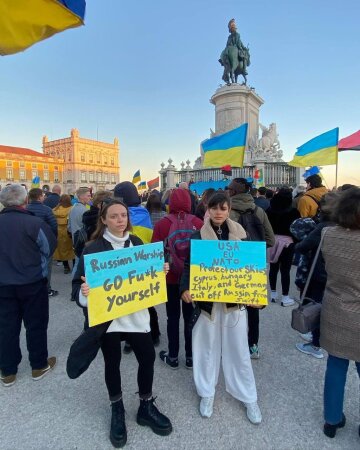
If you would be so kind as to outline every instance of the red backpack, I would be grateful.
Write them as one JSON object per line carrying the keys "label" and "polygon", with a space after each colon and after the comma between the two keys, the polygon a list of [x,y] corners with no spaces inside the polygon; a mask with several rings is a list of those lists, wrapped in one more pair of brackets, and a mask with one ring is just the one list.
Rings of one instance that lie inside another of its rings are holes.
{"label": "red backpack", "polygon": [[190,249],[190,240],[191,236],[197,229],[193,223],[194,215],[188,214],[182,212],[177,215],[173,214],[170,214],[165,217],[171,222],[168,236],[165,241],[165,254],[170,265],[170,272],[178,278],[179,282],[183,271],[185,259],[188,257]]}

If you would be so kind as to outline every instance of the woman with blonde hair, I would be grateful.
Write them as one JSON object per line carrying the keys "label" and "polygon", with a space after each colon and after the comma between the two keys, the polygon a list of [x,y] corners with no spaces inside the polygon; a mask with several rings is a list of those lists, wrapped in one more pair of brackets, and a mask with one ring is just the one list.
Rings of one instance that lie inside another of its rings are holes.
{"label": "woman with blonde hair", "polygon": [[67,274],[71,272],[69,264],[70,259],[74,263],[75,255],[73,249],[72,239],[68,233],[67,228],[69,214],[72,208],[71,199],[72,198],[68,195],[65,194],[60,197],[59,203],[53,210],[58,226],[58,241],[57,247],[53,256],[53,259],[62,262],[64,267],[64,273]]}

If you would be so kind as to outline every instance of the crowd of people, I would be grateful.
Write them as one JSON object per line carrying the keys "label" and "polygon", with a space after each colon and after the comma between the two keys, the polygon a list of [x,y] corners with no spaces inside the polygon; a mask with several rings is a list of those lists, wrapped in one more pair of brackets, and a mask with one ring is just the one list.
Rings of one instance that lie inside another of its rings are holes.
{"label": "crowd of people", "polygon": [[[53,264],[60,264],[72,285],[71,300],[81,307],[85,316],[84,330],[88,330],[87,298],[91,290],[85,279],[84,255],[156,242],[164,242],[167,295],[167,348],[159,351],[159,358],[170,370],[179,368],[180,320],[182,314],[185,343],[185,367],[193,371],[194,384],[200,400],[199,411],[205,419],[212,415],[216,387],[221,365],[223,370],[227,392],[244,405],[249,422],[260,425],[262,418],[251,360],[259,359],[260,307],[218,302],[193,302],[190,288],[191,240],[262,241],[266,243],[270,291],[269,301],[288,308],[297,304],[290,295],[292,267],[296,267],[295,284],[301,295],[322,305],[320,326],[301,336],[302,341],[296,344],[297,351],[317,359],[324,358],[324,349],[328,353],[324,392],[324,434],[331,438],[335,437],[337,429],[345,426],[346,419],[343,410],[344,393],[349,362],[354,360],[360,377],[360,286],[357,275],[360,269],[360,187],[344,185],[329,192],[319,175],[312,175],[306,179],[306,186],[255,189],[249,179],[234,178],[225,191],[209,189],[199,198],[185,182],[163,192],[154,190],[141,197],[133,183],[127,181],[117,184],[113,191],[99,191],[94,193],[87,187],[78,188],[74,197],[62,193],[58,184],[48,193],[37,187],[28,192],[21,184],[11,184],[0,190],[0,268],[0,381],[5,388],[14,385],[22,356],[19,339],[22,322],[26,330],[26,339],[33,381],[41,380],[56,366],[56,357],[48,355],[47,332],[49,317],[49,298],[58,294],[51,284],[51,269]],[[172,432],[172,421],[161,413],[154,402],[152,387],[154,374],[155,348],[159,345],[160,330],[156,308],[152,307],[108,322],[101,337],[101,346],[105,367],[105,381],[111,405],[110,442],[117,448],[125,446],[127,437],[120,365],[122,354],[134,352],[138,363],[138,384],[139,404],[137,419],[139,425],[150,427],[156,434],[166,436]],[[279,281],[281,285],[281,298],[277,297]]]}

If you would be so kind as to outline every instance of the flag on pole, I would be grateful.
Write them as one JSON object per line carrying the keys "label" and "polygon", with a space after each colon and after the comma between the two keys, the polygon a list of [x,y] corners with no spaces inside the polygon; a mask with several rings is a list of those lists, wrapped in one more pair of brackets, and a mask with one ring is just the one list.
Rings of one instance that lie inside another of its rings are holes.
{"label": "flag on pole", "polygon": [[35,176],[32,180],[31,188],[39,188],[40,186],[40,178],[39,176]]}
{"label": "flag on pole", "polygon": [[340,151],[344,151],[351,150],[360,151],[360,130],[340,140],[338,145],[339,153]]}
{"label": "flag on pole", "polygon": [[84,19],[86,4],[85,0],[0,0],[0,55],[7,55],[17,53],[24,50],[36,43],[64,30],[80,26],[84,24]]}
{"label": "flag on pole", "polygon": [[312,166],[303,173],[303,178],[305,179],[311,176],[311,175],[320,174],[320,168],[317,166]]}
{"label": "flag on pole", "polygon": [[289,165],[297,167],[303,167],[317,165],[330,165],[337,164],[338,144],[338,140],[339,128],[335,128],[316,137],[307,142],[298,148],[294,156],[293,160],[288,163]]}
{"label": "flag on pole", "polygon": [[221,167],[227,164],[237,167],[242,167],[243,165],[244,156],[247,134],[248,124],[244,123],[243,125],[230,131],[210,139],[205,140],[201,145],[204,156],[203,167]]}
{"label": "flag on pole", "polygon": [[138,170],[134,173],[132,183],[134,183],[134,184],[140,181],[141,181],[140,170]]}
{"label": "flag on pole", "polygon": [[146,189],[146,181],[143,181],[139,183],[138,186],[138,190],[142,190]]}
{"label": "flag on pole", "polygon": [[221,172],[224,176],[225,175],[231,176],[232,174],[232,169],[231,165],[226,165],[222,167],[221,168]]}
{"label": "flag on pole", "polygon": [[260,187],[264,186],[263,169],[256,169],[254,173],[254,175],[255,187]]}
{"label": "flag on pole", "polygon": [[159,187],[160,183],[159,182],[159,176],[154,179],[149,181],[148,183],[147,181],[148,189],[150,190],[154,189],[158,187]]}

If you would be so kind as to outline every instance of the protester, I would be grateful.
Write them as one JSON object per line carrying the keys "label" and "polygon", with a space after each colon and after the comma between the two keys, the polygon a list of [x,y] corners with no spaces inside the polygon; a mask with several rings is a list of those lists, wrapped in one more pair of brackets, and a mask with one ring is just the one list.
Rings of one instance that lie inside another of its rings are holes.
{"label": "protester", "polygon": [[151,222],[153,227],[154,227],[157,222],[163,217],[167,214],[162,209],[161,201],[159,195],[155,193],[151,193],[147,200],[146,207],[150,215]]}
{"label": "protester", "polygon": [[294,189],[293,194],[293,202],[292,204],[294,208],[298,208],[298,204],[301,197],[305,194],[306,188],[306,187],[302,185],[299,185]]}
{"label": "protester", "polygon": [[60,200],[61,190],[61,186],[56,184],[56,185],[53,186],[52,191],[52,192],[47,195],[44,201],[44,204],[52,209],[56,207],[58,204]]}
{"label": "protester", "polygon": [[300,217],[298,210],[292,207],[292,193],[288,187],[282,187],[274,196],[270,202],[270,206],[267,212],[268,217],[275,234],[275,245],[269,251],[270,268],[269,277],[271,292],[271,302],[277,303],[277,292],[276,288],[277,282],[277,278],[279,270],[281,275],[282,295],[281,306],[291,306],[295,304],[294,300],[289,297],[290,281],[290,273],[294,252],[294,243],[292,235],[290,231],[290,226],[294,221]]}
{"label": "protester", "polygon": [[63,263],[64,273],[67,274],[71,272],[69,261],[72,261],[74,267],[75,253],[74,255],[72,240],[68,232],[67,227],[70,211],[72,207],[71,203],[71,199],[69,195],[63,194],[60,198],[59,204],[53,209],[53,212],[57,221],[58,233],[58,240],[57,247],[52,258]]}
{"label": "protester", "polygon": [[269,208],[270,204],[270,202],[266,197],[267,188],[265,187],[259,187],[257,191],[258,191],[258,195],[257,196],[254,200],[256,206],[260,207],[265,211]]}
{"label": "protester", "polygon": [[304,195],[299,199],[298,205],[298,209],[300,213],[301,217],[308,217],[312,218],[317,215],[318,210],[319,202],[322,196],[328,192],[327,188],[322,185],[322,178],[317,173],[306,178],[306,191]]}
{"label": "protester", "polygon": [[200,203],[198,205],[195,212],[195,216],[199,218],[200,220],[204,220],[205,216],[207,212],[207,206],[208,202],[212,195],[216,192],[214,188],[208,188],[203,192]]}
{"label": "protester", "polygon": [[0,288],[0,378],[3,385],[9,387],[15,383],[17,371],[22,358],[19,342],[22,321],[26,330],[26,339],[33,380],[40,380],[53,369],[56,363],[56,357],[48,358],[47,339],[47,332],[49,317],[49,300],[47,288],[47,280],[48,260],[56,248],[56,238],[50,227],[43,220],[26,210],[27,194],[25,189],[19,184],[11,184],[0,191],[0,201],[5,207],[0,214],[0,263],[1,267]]}
{"label": "protester", "polygon": [[[125,422],[125,412],[122,397],[120,366],[121,356],[121,341],[126,339],[130,343],[139,364],[138,373],[138,381],[140,404],[137,415],[137,424],[149,426],[157,434],[165,436],[171,433],[172,429],[171,423],[167,417],[160,413],[154,403],[152,392],[155,352],[150,331],[150,319],[148,310],[146,309],[113,320],[102,339],[101,347],[105,364],[105,380],[109,395],[112,411],[110,434],[110,439],[114,447],[121,447],[125,445],[127,440],[127,434]],[[119,250],[127,246],[135,246],[144,244],[138,237],[130,234],[131,226],[128,207],[119,200],[115,199],[108,203],[104,204],[101,210],[97,228],[92,237],[92,241],[87,245],[80,260],[73,282],[73,290],[78,297],[79,304],[83,307],[87,308],[87,298],[90,292],[90,288],[86,283],[84,265],[84,255],[111,250]],[[168,270],[168,265],[165,265],[164,270]]]}
{"label": "protester", "polygon": [[[320,245],[322,230],[327,227],[335,226],[332,220],[332,207],[337,195],[333,193],[326,193],[321,199],[319,203],[320,211],[320,221],[312,232],[304,239],[296,245],[295,249],[301,253],[306,255],[309,253],[307,272],[308,273],[313,262],[319,245]],[[318,303],[322,303],[327,277],[324,259],[320,250],[315,267],[306,292],[306,298],[314,300]],[[303,353],[307,354],[319,359],[324,357],[320,344],[320,327],[316,327],[312,332],[305,334],[301,334],[301,338],[309,342],[296,344],[296,348]],[[300,289],[300,294],[303,295],[303,289]]]}
{"label": "protester", "polygon": [[[253,198],[250,194],[251,183],[243,178],[235,178],[230,184],[228,189],[231,199],[231,204],[230,219],[242,224],[248,236],[248,240],[262,241],[266,242],[267,247],[273,246],[275,242],[274,234],[271,225],[265,212],[262,208],[256,206]],[[258,345],[259,337],[259,309],[250,307],[247,308],[248,318],[248,342],[252,359],[259,359],[259,349]]]}
{"label": "protester", "polygon": [[[253,424],[259,424],[262,419],[261,414],[257,401],[256,387],[248,349],[246,309],[242,305],[212,302],[198,302],[197,306],[202,310],[192,332],[193,348],[194,380],[197,392],[201,399],[200,404],[200,414],[204,417],[212,417],[215,392],[221,363],[224,374],[226,389],[233,397],[243,402],[247,410],[247,417]],[[199,231],[195,232],[190,239],[219,240],[246,240],[246,232],[239,224],[229,219],[230,203],[228,196],[222,193],[217,193],[210,198],[208,205],[209,217]],[[190,257],[185,264],[184,272],[181,282],[180,290],[183,301],[190,305],[192,300],[189,290],[190,266]]]}
{"label": "protester", "polygon": [[195,215],[196,208],[198,203],[198,201],[194,193],[190,190],[189,191],[189,186],[187,182],[183,182],[179,183],[179,188],[182,189],[188,190],[191,200],[191,211],[190,211],[192,215]]}
{"label": "protester", "polygon": [[[124,181],[116,185],[114,189],[114,197],[121,199],[128,206],[130,217],[130,221],[132,225],[132,229],[131,233],[140,238],[144,244],[150,243],[153,235],[153,227],[151,221],[149,212],[140,203],[140,198],[134,184],[128,181]],[[150,318],[151,332],[154,344],[155,346],[159,345],[161,335],[159,326],[158,317],[155,307],[149,308]],[[132,351],[130,343],[126,341],[124,347],[124,353],[127,354]]]}
{"label": "protester", "polygon": [[[168,351],[164,350],[160,352],[159,356],[162,361],[172,369],[177,369],[179,366],[178,356],[179,350],[179,326],[181,309],[184,321],[185,350],[186,356],[186,367],[192,369],[192,355],[191,332],[188,325],[193,309],[191,305],[181,301],[180,296],[179,287],[181,272],[181,268],[175,267],[175,262],[182,266],[190,249],[190,235],[195,231],[201,228],[203,222],[195,216],[190,214],[191,208],[191,201],[188,190],[178,188],[174,190],[171,194],[169,202],[170,213],[159,221],[155,226],[153,235],[152,242],[164,242],[166,255],[170,260],[170,270],[167,276],[167,294],[168,302],[166,303],[167,321]],[[177,232],[181,242],[187,242],[187,247],[181,249],[183,253],[176,254],[177,250],[175,243]],[[173,239],[169,243],[169,236],[171,232]],[[185,234],[180,233],[185,230]]]}
{"label": "protester", "polygon": [[[49,225],[53,232],[56,238],[58,233],[57,221],[51,208],[44,204],[44,194],[41,188],[32,188],[28,194],[28,204],[26,207],[31,213],[45,221]],[[48,295],[52,297],[59,295],[57,290],[52,289],[51,284],[52,267],[53,259],[51,256],[48,260],[48,273],[47,277],[48,283]]]}
{"label": "protester", "polygon": [[360,285],[359,281],[360,259],[360,189],[356,187],[344,191],[340,194],[334,209],[334,219],[338,226],[326,229],[322,249],[327,275],[327,281],[324,296],[321,317],[321,334],[320,341],[321,345],[328,353],[327,367],[325,376],[324,395],[324,434],[331,438],[335,437],[336,430],[345,426],[345,416],[343,412],[343,405],[346,377],[350,360],[355,361],[358,374],[360,378]]}
{"label": "protester", "polygon": [[109,201],[113,198],[113,194],[111,191],[103,190],[99,190],[94,194],[90,208],[83,213],[82,219],[82,223],[87,235],[88,241],[91,237],[91,236],[96,229],[99,213],[103,202]]}
{"label": "protester", "polygon": [[275,193],[272,189],[267,189],[266,192],[266,199],[268,199],[270,201],[273,197]]}

